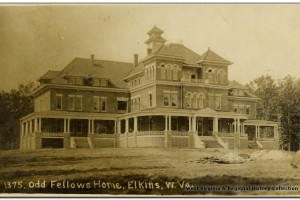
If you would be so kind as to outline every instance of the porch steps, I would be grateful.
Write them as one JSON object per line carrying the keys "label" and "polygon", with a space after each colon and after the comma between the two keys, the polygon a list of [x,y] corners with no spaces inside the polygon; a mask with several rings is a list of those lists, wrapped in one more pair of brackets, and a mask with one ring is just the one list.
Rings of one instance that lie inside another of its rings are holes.
{"label": "porch steps", "polygon": [[263,149],[263,147],[259,147],[259,145],[254,141],[248,141],[248,145],[249,149],[255,149],[259,150]]}
{"label": "porch steps", "polygon": [[202,138],[202,137],[200,138],[202,142],[203,141],[205,143],[205,147],[208,148],[219,148],[223,149],[224,147],[220,144],[219,143],[213,136],[212,137],[208,137]]}
{"label": "porch steps", "polygon": [[74,137],[75,145],[76,143],[76,148],[90,148],[90,145],[87,139],[87,137]]}

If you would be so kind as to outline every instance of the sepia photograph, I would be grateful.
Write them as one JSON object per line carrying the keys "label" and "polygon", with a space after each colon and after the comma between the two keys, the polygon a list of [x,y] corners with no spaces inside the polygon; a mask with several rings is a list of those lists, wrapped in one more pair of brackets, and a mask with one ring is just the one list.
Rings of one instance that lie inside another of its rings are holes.
{"label": "sepia photograph", "polygon": [[213,4],[203,3],[186,4],[182,3],[149,4],[137,3],[25,4],[2,4],[0,11],[0,197],[206,197],[300,197],[300,172],[300,4],[217,3]]}

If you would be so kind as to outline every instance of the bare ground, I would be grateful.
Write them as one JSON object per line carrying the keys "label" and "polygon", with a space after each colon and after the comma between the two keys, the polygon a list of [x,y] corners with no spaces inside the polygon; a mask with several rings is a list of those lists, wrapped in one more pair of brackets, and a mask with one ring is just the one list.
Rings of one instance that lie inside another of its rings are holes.
{"label": "bare ground", "polygon": [[[109,148],[105,149],[61,149],[26,151],[8,151],[0,152],[0,193],[40,193],[73,194],[77,193],[86,194],[144,194],[167,195],[288,195],[300,195],[299,190],[292,190],[285,188],[267,191],[265,187],[286,186],[300,187],[300,154],[290,152],[286,153],[292,158],[281,160],[262,160],[246,161],[242,163],[232,163],[214,162],[226,155],[228,151],[212,150],[148,148]],[[244,155],[250,155],[254,150],[242,150],[237,153]],[[264,189],[246,190],[251,186],[261,187]],[[192,185],[195,190],[188,190],[187,187]],[[173,187],[167,184],[174,182]],[[199,188],[203,186],[209,188]]]}

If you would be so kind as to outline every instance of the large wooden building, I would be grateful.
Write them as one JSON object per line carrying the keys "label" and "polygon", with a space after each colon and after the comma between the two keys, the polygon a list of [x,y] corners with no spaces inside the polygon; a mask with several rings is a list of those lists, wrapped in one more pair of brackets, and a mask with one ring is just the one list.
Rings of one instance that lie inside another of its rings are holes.
{"label": "large wooden building", "polygon": [[256,104],[259,99],[249,92],[248,88],[234,81],[228,81],[228,68],[232,63],[208,48],[202,55],[198,54],[181,44],[173,43],[165,44],[166,40],[162,37],[163,31],[155,26],[148,32],[149,38],[145,43],[148,45],[146,57],[139,60],[138,55],[134,54],[134,63],[129,63],[100,60],[96,60],[93,55],[88,59],[76,58],[61,71],[49,71],[39,79],[40,86],[33,94],[35,111],[21,119],[20,142],[21,149],[55,148],[92,148],[115,147],[169,147],[192,148],[247,148],[278,149],[279,147],[277,123],[268,121],[256,120]]}

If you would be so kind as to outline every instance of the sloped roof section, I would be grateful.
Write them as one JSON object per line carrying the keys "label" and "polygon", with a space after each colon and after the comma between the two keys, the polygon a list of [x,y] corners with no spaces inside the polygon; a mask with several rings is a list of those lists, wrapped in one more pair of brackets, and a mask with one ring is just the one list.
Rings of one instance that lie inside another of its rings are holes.
{"label": "sloped roof section", "polygon": [[200,55],[189,49],[182,44],[174,43],[170,43],[170,44],[163,46],[155,52],[153,52],[154,54],[159,55],[169,56],[180,57],[183,59],[184,59],[184,63],[189,64],[196,64],[196,60],[197,62],[200,58]]}
{"label": "sloped roof section", "polygon": [[204,54],[202,54],[200,58],[197,62],[197,63],[208,62],[214,62],[227,64],[229,65],[233,63],[223,58],[209,48],[208,49]]}
{"label": "sloped roof section", "polygon": [[229,87],[233,89],[249,89],[249,88],[245,86],[234,80],[235,81],[229,81]]}
{"label": "sloped roof section", "polygon": [[95,78],[109,79],[109,80],[115,87],[122,88],[128,88],[127,84],[123,81],[123,77],[125,77],[129,71],[133,68],[133,63],[118,62],[114,61],[98,60],[94,60],[94,65],[91,65],[90,59],[80,58],[75,58],[70,64],[63,69],[55,79],[53,79],[52,83],[61,84],[67,84],[67,80],[64,78],[70,76],[74,77]]}
{"label": "sloped roof section", "polygon": [[161,33],[159,34],[165,33],[155,25],[147,34],[150,35],[153,33]]}
{"label": "sloped roof section", "polygon": [[61,71],[52,71],[50,70],[47,72],[42,76],[38,79],[38,81],[43,80],[51,80],[55,78],[60,72]]}

